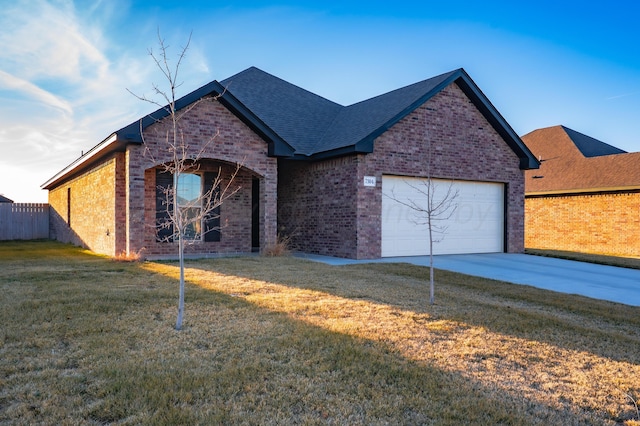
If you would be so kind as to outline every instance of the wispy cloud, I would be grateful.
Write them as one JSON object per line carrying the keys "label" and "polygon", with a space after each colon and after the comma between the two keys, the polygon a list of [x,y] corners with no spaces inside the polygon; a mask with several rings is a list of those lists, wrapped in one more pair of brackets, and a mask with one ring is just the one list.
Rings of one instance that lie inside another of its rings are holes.
{"label": "wispy cloud", "polygon": [[25,96],[33,99],[45,105],[59,109],[68,114],[72,114],[72,109],[70,104],[65,100],[60,98],[52,93],[47,91],[28,81],[14,76],[4,71],[0,70],[0,89],[2,89],[15,92],[17,96]]}
{"label": "wispy cloud", "polygon": [[32,172],[28,179],[43,182],[85,150],[97,143],[116,127],[139,115],[135,99],[124,90],[130,82],[135,86],[148,75],[148,69],[129,56],[126,49],[119,49],[109,45],[110,17],[114,15],[114,2],[94,3],[89,9],[79,10],[71,0],[19,0],[5,8],[0,16],[0,44],[3,48],[0,53],[0,159],[0,191],[16,199],[43,201],[47,197],[35,186],[30,193],[12,194],[11,182],[25,178],[4,176],[19,163]]}
{"label": "wispy cloud", "polygon": [[0,38],[0,43],[3,47],[3,65],[21,72],[21,77],[30,80],[60,79],[73,82],[89,74],[101,75],[105,73],[109,63],[90,37],[91,32],[85,32],[72,2],[61,0],[48,2],[43,0],[22,0],[14,3],[4,10],[0,22],[3,28]]}
{"label": "wispy cloud", "polygon": [[613,100],[627,97],[636,95],[640,93],[639,91],[633,91],[635,92],[631,92],[618,95],[612,96],[605,98],[605,100]]}

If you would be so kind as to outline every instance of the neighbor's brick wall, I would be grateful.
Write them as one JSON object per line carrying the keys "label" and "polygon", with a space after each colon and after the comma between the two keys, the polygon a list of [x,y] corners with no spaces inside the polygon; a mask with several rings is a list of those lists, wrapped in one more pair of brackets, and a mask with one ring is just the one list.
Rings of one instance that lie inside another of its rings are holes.
{"label": "neighbor's brick wall", "polygon": [[611,255],[640,256],[640,193],[620,193],[534,197],[527,197],[525,201],[525,244],[526,248],[548,249]]}
{"label": "neighbor's brick wall", "polygon": [[[204,162],[201,171],[217,169],[215,164],[242,164],[242,170],[231,187],[241,187],[238,193],[221,205],[221,221],[223,225],[221,243],[200,243],[191,245],[186,251],[195,253],[251,252],[251,192],[252,176],[260,179],[260,243],[262,249],[275,242],[277,229],[277,159],[268,157],[268,144],[218,102],[209,97],[194,106],[180,122],[182,133],[193,153],[203,151],[203,158],[213,160],[217,163]],[[129,238],[131,247],[141,251],[148,256],[161,256],[177,253],[177,243],[155,243],[155,166],[171,161],[165,137],[169,124],[166,120],[148,127],[145,131],[145,146],[129,145],[131,162],[127,169],[131,177],[141,173],[144,178],[144,187],[130,197],[131,205],[127,211],[130,229]],[[143,226],[137,226],[137,215],[144,211],[144,218],[139,220]],[[226,176],[230,175],[233,168],[226,168]]]}
{"label": "neighbor's brick wall", "polygon": [[[309,164],[296,164],[280,161],[279,213],[281,224],[298,237],[293,239],[298,249],[308,252],[360,259],[381,257],[382,178],[383,174],[427,177],[427,162],[429,142],[433,144],[432,177],[504,183],[506,198],[506,252],[520,252],[524,251],[524,176],[519,167],[519,159],[459,88],[455,84],[446,88],[422,106],[396,124],[375,141],[373,153],[357,155]],[[364,176],[376,176],[377,187],[363,187]]]}
{"label": "neighbor's brick wall", "polygon": [[[64,242],[71,243],[85,247],[97,253],[114,256],[119,248],[116,242],[116,236],[122,231],[122,227],[116,225],[117,210],[116,205],[117,196],[115,183],[122,174],[123,164],[123,153],[116,153],[104,162],[85,173],[49,191],[49,203],[51,207],[50,224],[52,238]],[[68,216],[68,188],[71,195],[70,210],[71,228],[67,222]]]}

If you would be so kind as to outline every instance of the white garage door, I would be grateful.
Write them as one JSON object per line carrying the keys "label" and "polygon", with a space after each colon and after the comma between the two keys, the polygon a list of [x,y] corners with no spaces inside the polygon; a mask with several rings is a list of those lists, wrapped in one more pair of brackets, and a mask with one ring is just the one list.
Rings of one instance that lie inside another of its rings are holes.
{"label": "white garage door", "polygon": [[[504,184],[494,183],[459,181],[450,181],[434,179],[434,202],[441,200],[450,188],[458,194],[453,203],[455,210],[448,220],[437,220],[434,227],[445,230],[440,232],[434,232],[434,254],[453,254],[502,252],[504,243]],[[395,200],[426,206],[426,179],[389,176],[383,176],[382,183],[382,253],[382,257],[402,256],[429,255],[428,227],[424,222],[425,214],[417,212]]]}

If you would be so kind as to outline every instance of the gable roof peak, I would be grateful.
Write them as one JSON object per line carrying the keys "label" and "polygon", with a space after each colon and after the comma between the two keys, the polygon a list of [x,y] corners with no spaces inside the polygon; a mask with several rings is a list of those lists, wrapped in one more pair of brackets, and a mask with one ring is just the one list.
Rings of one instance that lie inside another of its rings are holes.
{"label": "gable roof peak", "polygon": [[453,83],[457,84],[521,159],[521,169],[540,167],[536,159],[462,67],[382,94],[345,107],[254,67],[250,67],[222,81],[221,85],[295,150],[294,159],[320,159],[349,154],[372,152],[374,140],[397,122]]}

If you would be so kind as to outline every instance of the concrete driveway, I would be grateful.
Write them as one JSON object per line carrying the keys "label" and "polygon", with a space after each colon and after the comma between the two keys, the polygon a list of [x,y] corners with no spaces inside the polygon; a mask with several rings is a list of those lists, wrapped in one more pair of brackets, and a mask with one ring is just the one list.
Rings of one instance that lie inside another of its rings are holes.
{"label": "concrete driveway", "polygon": [[[525,284],[544,289],[571,294],[577,294],[597,299],[606,300],[640,307],[640,270],[636,270],[567,260],[520,254],[493,253],[495,254],[445,255],[434,256],[434,264],[436,268],[518,284]],[[305,254],[300,254],[296,256],[335,265],[363,263],[400,262],[429,266],[429,256],[386,258],[360,261]]]}

